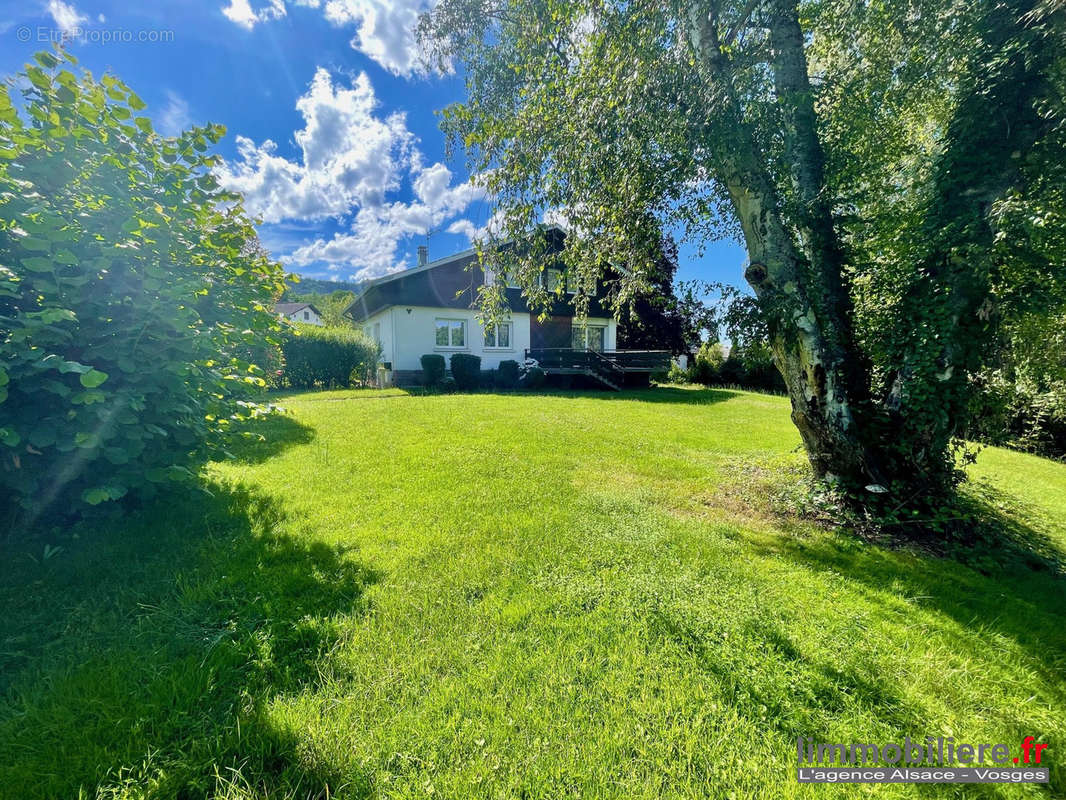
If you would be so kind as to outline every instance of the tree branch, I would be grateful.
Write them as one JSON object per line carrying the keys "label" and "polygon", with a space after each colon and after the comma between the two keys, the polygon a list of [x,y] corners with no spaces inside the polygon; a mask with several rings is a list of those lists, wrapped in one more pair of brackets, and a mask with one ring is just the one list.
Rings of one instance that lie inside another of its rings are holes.
{"label": "tree branch", "polygon": [[760,4],[763,0],[748,0],[745,6],[742,10],[737,20],[729,30],[719,45],[724,48],[728,48],[732,45],[742,29],[746,26],[753,12]]}

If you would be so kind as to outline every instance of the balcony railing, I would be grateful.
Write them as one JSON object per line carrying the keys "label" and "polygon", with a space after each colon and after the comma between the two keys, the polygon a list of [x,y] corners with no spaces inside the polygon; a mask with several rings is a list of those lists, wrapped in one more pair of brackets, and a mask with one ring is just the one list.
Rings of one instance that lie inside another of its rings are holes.
{"label": "balcony railing", "polygon": [[672,356],[668,351],[648,350],[614,350],[598,351],[570,348],[534,348],[526,350],[526,358],[533,358],[545,369],[577,369],[609,368],[613,371],[628,372],[649,372],[669,368]]}

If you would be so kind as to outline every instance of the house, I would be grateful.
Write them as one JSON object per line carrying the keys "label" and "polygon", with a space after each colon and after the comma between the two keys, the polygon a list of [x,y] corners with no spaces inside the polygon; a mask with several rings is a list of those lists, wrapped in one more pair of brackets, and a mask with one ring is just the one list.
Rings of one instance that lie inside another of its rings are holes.
{"label": "house", "polygon": [[[577,323],[570,293],[555,300],[545,321],[531,311],[519,287],[508,283],[504,293],[509,314],[497,327],[484,327],[477,321],[477,288],[487,280],[474,249],[429,262],[426,247],[419,247],[419,263],[415,267],[369,282],[345,312],[382,348],[382,361],[398,385],[413,385],[422,381],[421,355],[437,352],[447,359],[456,352],[480,356],[483,371],[497,368],[501,361],[534,359],[549,375],[585,375],[611,388],[620,388],[629,373],[643,374],[645,382],[650,371],[669,366],[669,353],[625,352],[615,350],[617,325],[600,297],[591,299],[584,323]],[[557,287],[565,278],[564,271],[549,264],[542,274],[547,288]],[[558,228],[546,228],[545,233],[560,247],[564,233]]]}
{"label": "house", "polygon": [[312,303],[277,303],[274,307],[275,312],[283,319],[295,322],[320,326],[324,325],[321,313]]}

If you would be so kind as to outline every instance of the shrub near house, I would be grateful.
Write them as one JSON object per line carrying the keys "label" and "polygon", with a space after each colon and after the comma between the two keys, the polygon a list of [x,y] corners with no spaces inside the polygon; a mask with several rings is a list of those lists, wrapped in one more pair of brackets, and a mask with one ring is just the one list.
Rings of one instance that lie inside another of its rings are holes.
{"label": "shrub near house", "polygon": [[281,383],[292,388],[313,388],[317,386],[332,388],[347,387],[371,381],[378,362],[379,347],[360,332],[351,328],[314,326],[301,324],[286,333],[282,345],[283,374]]}
{"label": "shrub near house", "polygon": [[203,461],[223,446],[233,422],[253,414],[250,396],[264,385],[262,371],[246,359],[254,345],[275,342],[280,325],[269,308],[283,289],[283,271],[263,255],[238,196],[221,190],[210,172],[217,159],[204,152],[225,133],[220,125],[195,128],[174,139],[156,135],[141,100],[115,77],[76,76],[67,68],[70,56],[41,53],[13,85],[23,87],[22,115],[15,110],[7,86],[0,85],[0,397],[0,509],[20,507],[30,520],[50,508],[66,510],[146,491],[167,481],[188,479]]}

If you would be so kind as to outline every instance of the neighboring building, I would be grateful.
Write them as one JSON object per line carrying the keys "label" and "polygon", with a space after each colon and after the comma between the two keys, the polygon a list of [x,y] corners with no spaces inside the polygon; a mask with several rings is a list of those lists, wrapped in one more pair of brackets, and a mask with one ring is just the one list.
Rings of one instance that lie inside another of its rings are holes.
{"label": "neighboring building", "polygon": [[[475,306],[478,288],[487,278],[472,249],[427,264],[425,248],[419,248],[419,266],[370,282],[345,312],[382,347],[382,360],[398,385],[416,384],[421,380],[421,355],[438,352],[447,359],[455,352],[481,356],[483,370],[495,369],[501,361],[535,359],[549,373],[587,374],[616,389],[627,371],[649,373],[652,367],[617,364],[628,356],[615,350],[617,324],[598,298],[591,299],[585,324],[577,325],[569,294],[554,303],[549,318],[541,322],[530,310],[518,286],[508,285],[505,294],[510,313],[498,328],[485,328],[478,322]],[[543,273],[548,288],[564,279],[563,270],[548,268]],[[563,231],[550,227],[545,233],[561,244]],[[669,364],[668,354],[661,354],[664,363]]]}
{"label": "neighboring building", "polygon": [[274,307],[275,312],[282,318],[294,322],[322,326],[324,325],[321,314],[311,303],[277,303]]}

